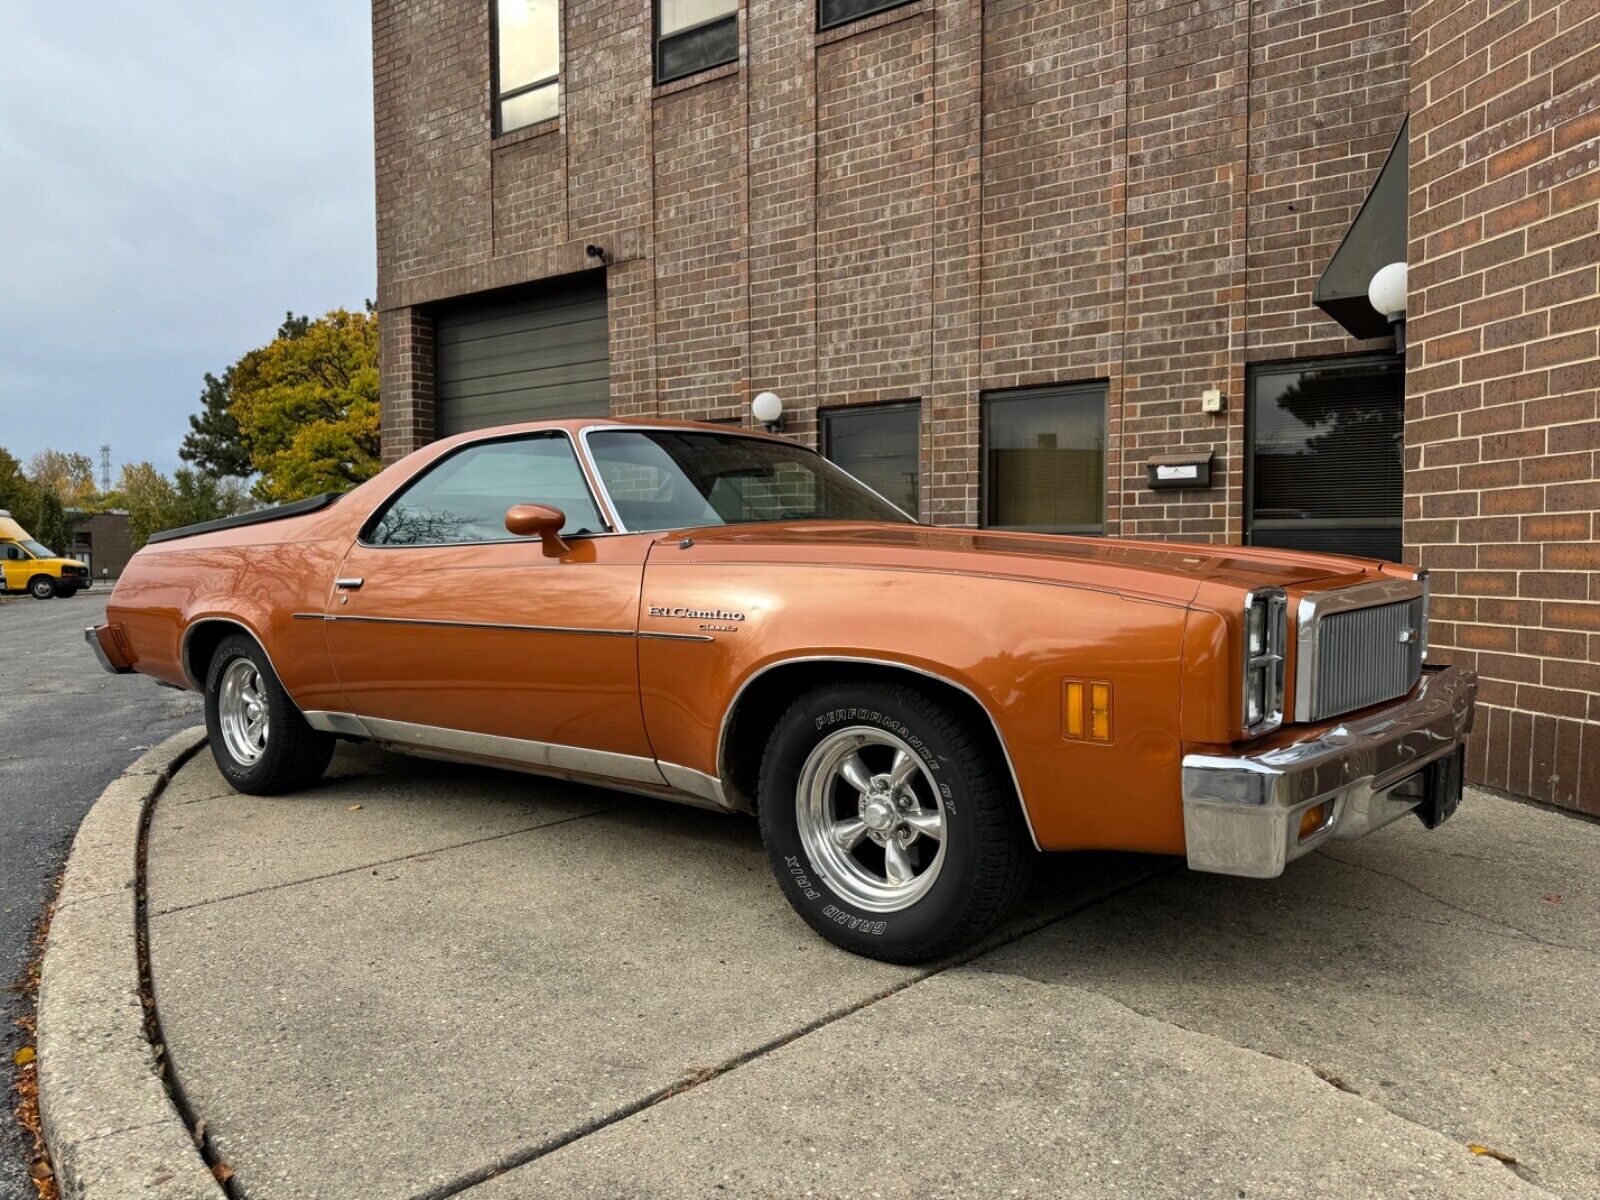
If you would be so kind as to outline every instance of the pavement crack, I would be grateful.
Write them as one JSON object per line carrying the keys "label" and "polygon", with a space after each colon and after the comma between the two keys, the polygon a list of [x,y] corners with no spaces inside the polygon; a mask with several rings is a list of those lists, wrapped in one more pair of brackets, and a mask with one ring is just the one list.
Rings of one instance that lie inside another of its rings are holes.
{"label": "pavement crack", "polygon": [[414,1194],[409,1200],[447,1200],[526,1165],[649,1109],[666,1100],[677,1097],[800,1040],[805,1037],[943,973],[966,966],[985,955],[1012,944],[1094,906],[1143,886],[1153,879],[1177,869],[1178,862],[1159,865],[1115,887],[983,941],[959,955],[916,971],[896,984],[838,1008],[712,1066],[701,1068],[620,1107],[474,1171],[464,1173],[446,1184]]}
{"label": "pavement crack", "polygon": [[[1003,971],[978,966],[973,969],[985,974],[1018,978],[1049,989],[1068,988],[1091,994],[1140,1018],[1162,1026],[1178,1030],[1193,1037],[1228,1046],[1245,1053],[1280,1062],[1291,1068],[1306,1072],[1321,1085],[1350,1098],[1349,1102],[1374,1108],[1430,1136],[1440,1138],[1473,1154],[1470,1142],[1459,1140],[1456,1135],[1429,1125],[1359,1090],[1334,1072],[1266,1048],[1237,1041],[1223,1033],[1201,1029],[1139,1006],[1125,999],[1087,985],[1044,978],[1024,970],[1010,969]],[[1518,1160],[1491,1154],[1489,1157],[1523,1181],[1538,1187],[1552,1200],[1561,1199],[1539,1183],[1532,1168]]]}
{"label": "pavement crack", "polygon": [[1598,952],[1592,948],[1572,945],[1543,937],[1530,931],[1456,903],[1424,888],[1405,876],[1339,856],[1324,849],[1321,854],[1332,861],[1388,879],[1427,899],[1431,900],[1459,914],[1475,919],[1505,932],[1501,935],[1548,947],[1592,955]]}
{"label": "pavement crack", "polygon": [[348,867],[188,903],[155,910],[150,916],[164,917],[228,901],[255,896],[396,864],[431,855],[494,842],[508,838],[552,828],[576,821],[623,811],[634,806],[628,803],[577,814],[475,839],[426,848],[408,854],[358,864]]}

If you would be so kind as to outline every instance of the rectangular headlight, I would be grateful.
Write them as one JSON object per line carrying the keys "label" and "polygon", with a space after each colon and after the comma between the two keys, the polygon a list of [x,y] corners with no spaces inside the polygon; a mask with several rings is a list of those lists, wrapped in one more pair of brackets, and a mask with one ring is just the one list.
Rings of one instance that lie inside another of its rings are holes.
{"label": "rectangular headlight", "polygon": [[1254,736],[1270,731],[1282,723],[1283,711],[1287,617],[1286,595],[1281,588],[1255,589],[1246,594],[1244,615],[1243,694],[1242,724],[1246,736]]}

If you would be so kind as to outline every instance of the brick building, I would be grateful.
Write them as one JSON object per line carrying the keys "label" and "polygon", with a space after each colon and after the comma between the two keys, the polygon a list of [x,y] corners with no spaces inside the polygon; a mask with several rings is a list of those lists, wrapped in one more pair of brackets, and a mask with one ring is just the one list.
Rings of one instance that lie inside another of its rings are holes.
{"label": "brick building", "polygon": [[[784,398],[787,433],[822,449],[931,522],[1326,548],[1402,557],[1434,571],[1436,645],[1484,677],[1471,774],[1494,787],[1600,812],[1600,420],[1600,226],[1600,10],[1587,0],[1076,0],[374,0],[374,55],[384,451],[392,458],[444,433],[522,418],[595,412],[742,420],[759,390]],[[1387,334],[1359,340],[1312,302],[1315,288],[1353,224],[1393,148],[1398,182],[1389,235],[1411,269],[1407,352]],[[1153,468],[1209,465],[1210,487],[1152,488]]]}

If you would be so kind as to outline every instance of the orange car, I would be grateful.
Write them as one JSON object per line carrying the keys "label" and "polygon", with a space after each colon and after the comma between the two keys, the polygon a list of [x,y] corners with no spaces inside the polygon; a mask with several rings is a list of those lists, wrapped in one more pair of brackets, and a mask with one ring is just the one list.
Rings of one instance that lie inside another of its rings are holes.
{"label": "orange car", "polygon": [[241,792],[276,793],[314,784],[341,736],[425,755],[505,766],[758,816],[777,881],[802,917],[826,937],[859,953],[903,963],[945,955],[982,934],[1018,895],[1037,851],[1104,848],[1186,855],[1191,868],[1265,877],[1330,839],[1358,837],[1413,811],[1432,827],[1456,808],[1477,683],[1469,671],[1426,664],[1427,582],[1413,568],[1313,553],[925,527],[813,452],[776,437],[703,424],[587,420],[520,425],[451,437],[427,446],[352,491],[163,534],[133,558],[88,640],[106,666],[204,692],[211,746],[220,770]]}

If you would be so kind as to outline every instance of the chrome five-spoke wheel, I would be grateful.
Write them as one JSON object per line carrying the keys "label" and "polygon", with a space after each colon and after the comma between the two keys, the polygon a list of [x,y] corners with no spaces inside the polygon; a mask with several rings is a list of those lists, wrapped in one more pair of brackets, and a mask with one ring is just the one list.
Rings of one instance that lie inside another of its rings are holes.
{"label": "chrome five-spoke wheel", "polygon": [[269,717],[262,678],[258,667],[249,658],[238,658],[228,665],[223,675],[218,694],[218,717],[224,742],[229,753],[241,766],[249,766],[257,762],[266,751],[269,732]]}
{"label": "chrome five-spoke wheel", "polygon": [[810,860],[832,889],[859,909],[880,913],[898,912],[917,902],[934,885],[944,861],[947,832],[944,803],[930,773],[919,755],[899,737],[883,729],[857,726],[838,730],[815,744],[801,769],[796,796],[798,834]]}

